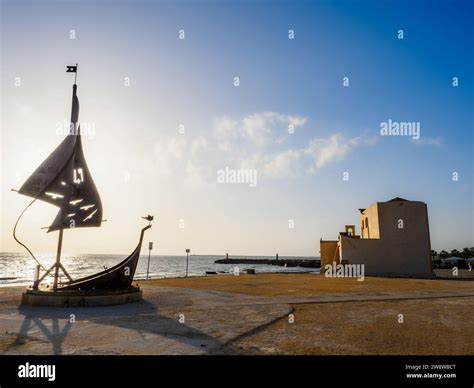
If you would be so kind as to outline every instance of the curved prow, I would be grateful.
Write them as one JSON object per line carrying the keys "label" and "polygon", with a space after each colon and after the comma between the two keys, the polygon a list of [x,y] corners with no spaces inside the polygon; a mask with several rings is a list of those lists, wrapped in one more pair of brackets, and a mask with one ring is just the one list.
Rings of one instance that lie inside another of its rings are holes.
{"label": "curved prow", "polygon": [[131,286],[138,262],[145,231],[152,227],[151,223],[141,230],[139,242],[134,251],[125,260],[114,266],[101,272],[66,283],[57,290],[66,290],[111,289],[122,288]]}

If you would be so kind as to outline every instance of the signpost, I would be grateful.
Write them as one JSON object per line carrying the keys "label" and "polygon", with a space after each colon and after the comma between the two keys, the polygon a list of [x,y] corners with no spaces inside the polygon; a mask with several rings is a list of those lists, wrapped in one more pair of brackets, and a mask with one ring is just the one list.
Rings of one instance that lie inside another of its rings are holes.
{"label": "signpost", "polygon": [[188,267],[189,257],[190,249],[186,249],[187,258],[186,267],[186,277],[188,277]]}
{"label": "signpost", "polygon": [[151,251],[153,248],[153,242],[149,242],[149,247],[148,245],[149,253],[147,269],[147,273],[146,278],[148,281],[149,275],[149,269],[150,261]]}

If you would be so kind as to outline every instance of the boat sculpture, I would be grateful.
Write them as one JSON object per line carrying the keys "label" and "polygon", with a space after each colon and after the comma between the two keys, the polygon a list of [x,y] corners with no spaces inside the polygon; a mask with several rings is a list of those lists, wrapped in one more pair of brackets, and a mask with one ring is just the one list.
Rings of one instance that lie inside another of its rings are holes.
{"label": "boat sculpture", "polygon": [[[151,227],[152,216],[142,217],[150,223],[141,230],[138,244],[133,252],[126,258],[115,266],[85,277],[73,279],[61,262],[61,254],[64,231],[88,227],[100,227],[103,221],[103,210],[100,196],[86,162],[83,150],[79,120],[79,100],[77,94],[77,65],[67,67],[67,72],[76,72],[75,81],[72,88],[72,103],[70,125],[68,133],[64,139],[59,145],[40,165],[22,185],[18,193],[34,199],[21,214],[15,225],[13,233],[15,240],[28,250],[32,257],[38,261],[29,248],[17,239],[16,230],[19,220],[28,207],[38,200],[46,202],[59,208],[58,213],[51,225],[47,227],[47,233],[58,232],[57,250],[55,263],[47,269],[38,262],[37,270],[34,284],[28,292],[35,295],[39,295],[41,291],[49,291],[48,295],[68,295],[92,295],[100,293],[104,296],[104,291],[109,290],[115,294],[121,290],[131,291],[131,286],[138,262],[145,231]],[[53,277],[52,289],[50,282],[45,282],[49,275]],[[78,294],[70,294],[74,291],[82,291]],[[65,276],[67,280],[63,282],[61,278]]]}

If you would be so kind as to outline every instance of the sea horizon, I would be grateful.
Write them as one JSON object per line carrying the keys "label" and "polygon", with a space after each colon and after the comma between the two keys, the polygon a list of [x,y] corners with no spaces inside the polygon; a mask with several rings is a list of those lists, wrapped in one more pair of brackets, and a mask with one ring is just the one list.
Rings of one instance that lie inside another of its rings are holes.
{"label": "sea horizon", "polygon": [[[83,255],[106,256],[128,256],[131,252],[125,253],[95,253],[93,252],[89,253],[85,252],[71,253],[63,252],[64,255]],[[237,258],[241,257],[252,258],[275,258],[276,255],[265,255],[259,254],[255,255],[251,254],[229,254],[228,256],[231,258]],[[279,258],[297,258],[299,259],[306,258],[310,260],[319,259],[319,256],[303,255],[280,255],[279,253]],[[227,254],[212,254],[190,253],[189,257],[195,256],[199,256],[218,257],[225,258]],[[16,251],[0,251],[0,255],[15,254],[22,254],[26,255],[30,257],[28,253]],[[159,254],[161,255],[152,254],[151,257],[156,256],[167,256],[176,257],[187,256],[184,254]],[[57,254],[54,252],[41,252],[34,255],[37,256],[41,256],[50,255],[54,256]],[[142,248],[141,256],[145,255],[144,251],[149,252]],[[148,256],[148,253],[145,254]]]}
{"label": "sea horizon", "polygon": [[[188,276],[205,276],[207,272],[215,272],[219,274],[233,274],[237,266],[240,273],[245,273],[247,269],[252,269],[259,273],[292,272],[311,272],[320,273],[318,268],[288,267],[263,264],[216,264],[215,260],[225,258],[225,255],[202,255],[194,254],[189,256]],[[27,285],[33,282],[36,263],[28,253],[0,252],[0,286]],[[114,254],[64,254],[62,262],[73,278],[85,276],[104,270],[104,266],[109,268],[125,259],[128,255]],[[170,278],[186,276],[186,255],[150,255],[149,278]],[[141,253],[134,279],[139,280],[146,278],[148,263],[148,253]],[[48,267],[54,263],[55,254],[36,254],[37,258],[43,266]],[[250,255],[229,255],[229,258],[237,259],[241,258],[262,260],[275,259],[275,256]],[[280,256],[279,259],[284,260],[292,259],[307,260],[319,260],[319,257],[311,256]]]}

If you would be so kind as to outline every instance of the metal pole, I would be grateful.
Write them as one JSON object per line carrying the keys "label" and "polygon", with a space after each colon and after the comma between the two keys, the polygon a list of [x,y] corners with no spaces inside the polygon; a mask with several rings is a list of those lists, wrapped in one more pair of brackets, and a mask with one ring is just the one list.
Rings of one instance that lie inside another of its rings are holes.
{"label": "metal pole", "polygon": [[188,277],[188,264],[189,258],[189,254],[187,251],[187,256],[186,271],[186,277]]}
{"label": "metal pole", "polygon": [[149,254],[148,258],[147,273],[146,277],[147,281],[149,277],[149,269],[150,261],[151,251],[153,247],[153,242],[149,242]]}
{"label": "metal pole", "polygon": [[190,249],[186,249],[187,258],[186,265],[186,277],[188,277],[188,269],[189,255]]}
{"label": "metal pole", "polygon": [[35,273],[33,287],[34,290],[38,290],[40,274],[40,268],[41,266],[39,264],[36,266]]}
{"label": "metal pole", "polygon": [[57,289],[59,273],[60,263],[60,259],[62,246],[63,234],[63,229],[60,229],[59,232],[58,243],[56,259],[55,268],[54,278],[53,289],[55,290]]}
{"label": "metal pole", "polygon": [[148,281],[149,275],[149,270],[150,260],[151,250],[149,250],[148,262],[147,269],[147,273],[146,278]]}

